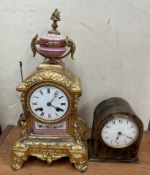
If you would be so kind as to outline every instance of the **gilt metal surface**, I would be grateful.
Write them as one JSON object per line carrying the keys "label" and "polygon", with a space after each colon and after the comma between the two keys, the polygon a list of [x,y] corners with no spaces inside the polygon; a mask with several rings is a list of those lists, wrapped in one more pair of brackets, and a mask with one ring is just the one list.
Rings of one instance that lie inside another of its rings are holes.
{"label": "gilt metal surface", "polygon": [[[17,86],[16,90],[22,93],[20,97],[23,109],[23,114],[21,114],[18,121],[18,125],[21,129],[20,138],[15,144],[12,150],[12,158],[11,167],[15,170],[19,170],[27,160],[29,156],[34,156],[40,159],[46,161],[49,165],[55,160],[59,159],[62,157],[69,157],[71,163],[73,163],[78,170],[84,172],[87,168],[87,163],[88,157],[87,146],[85,136],[86,129],[86,125],[85,121],[78,116],[77,112],[77,108],[78,102],[82,92],[80,78],[78,77],[65,67],[61,60],[63,58],[70,54],[72,58],[75,50],[75,43],[67,37],[64,43],[51,43],[54,45],[49,45],[53,48],[57,47],[69,47],[68,51],[63,55],[57,58],[53,58],[49,57],[45,59],[44,63],[38,65],[37,70],[28,77],[21,83]],[[49,120],[38,118],[32,111],[29,103],[31,94],[35,89],[45,85],[54,86],[60,89],[64,92],[68,99],[69,103],[69,107],[67,111],[63,116],[58,119],[54,120]],[[34,126],[33,124],[35,120],[40,122],[43,124],[50,124],[48,125],[58,124],[65,121],[67,126],[66,131],[61,133],[38,133],[34,132]],[[53,19],[52,30],[48,32],[54,34],[60,34],[57,30],[57,23],[60,19],[60,15],[58,10],[55,10],[51,17],[52,21]],[[31,47],[33,52],[33,56],[35,56],[37,52],[44,57],[39,51],[36,46],[36,45],[40,44],[38,39],[37,41],[38,34],[32,39]]]}

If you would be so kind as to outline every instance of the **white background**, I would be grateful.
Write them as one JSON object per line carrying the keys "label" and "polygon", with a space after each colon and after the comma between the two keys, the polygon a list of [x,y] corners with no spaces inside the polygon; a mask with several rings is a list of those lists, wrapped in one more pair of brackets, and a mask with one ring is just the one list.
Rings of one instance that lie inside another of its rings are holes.
{"label": "white background", "polygon": [[32,58],[32,54],[30,48],[30,42],[33,36],[37,33],[40,35],[46,33],[50,27],[50,15],[57,7],[60,11],[62,20],[59,24],[59,29],[64,36],[68,35],[76,44],[77,49],[75,55],[75,59],[73,62],[69,57],[65,59],[66,65],[82,78],[83,94],[79,106],[79,112],[81,116],[86,119],[88,126],[92,125],[93,112],[96,105],[104,99],[115,96],[122,97],[128,101],[144,123],[146,130],[150,116],[150,9],[150,0],[72,0],[0,0],[0,56],[1,60],[0,69],[0,122],[4,128],[7,124],[16,124],[21,112],[21,107],[18,94],[15,89],[17,85],[21,82],[18,61],[23,60],[23,67],[24,77],[30,74],[42,60],[41,56],[36,56],[36,58]]}

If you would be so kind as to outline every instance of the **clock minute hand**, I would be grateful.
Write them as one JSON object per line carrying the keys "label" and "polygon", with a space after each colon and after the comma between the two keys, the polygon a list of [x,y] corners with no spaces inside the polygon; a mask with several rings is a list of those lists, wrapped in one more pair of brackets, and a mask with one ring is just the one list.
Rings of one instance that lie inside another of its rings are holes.
{"label": "clock minute hand", "polygon": [[121,133],[121,135],[128,137],[130,139],[131,139],[133,138],[129,136]]}
{"label": "clock minute hand", "polygon": [[53,99],[49,102],[51,104],[53,100],[57,97],[59,92],[57,90],[54,94],[54,95]]}

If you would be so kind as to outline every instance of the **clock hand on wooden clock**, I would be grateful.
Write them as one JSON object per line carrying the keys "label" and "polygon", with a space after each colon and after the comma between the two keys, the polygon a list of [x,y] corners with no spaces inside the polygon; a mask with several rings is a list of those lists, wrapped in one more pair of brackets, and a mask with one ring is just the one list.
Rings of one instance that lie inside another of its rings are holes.
{"label": "clock hand on wooden clock", "polygon": [[123,132],[118,132],[118,137],[115,139],[118,140],[121,135],[125,136],[130,139],[131,139],[133,138],[129,136],[122,133]]}
{"label": "clock hand on wooden clock", "polygon": [[121,132],[118,132],[118,136],[116,138],[116,142],[118,140],[121,134]]}
{"label": "clock hand on wooden clock", "polygon": [[129,136],[121,133],[120,135],[126,136],[127,138],[131,139],[133,138]]}

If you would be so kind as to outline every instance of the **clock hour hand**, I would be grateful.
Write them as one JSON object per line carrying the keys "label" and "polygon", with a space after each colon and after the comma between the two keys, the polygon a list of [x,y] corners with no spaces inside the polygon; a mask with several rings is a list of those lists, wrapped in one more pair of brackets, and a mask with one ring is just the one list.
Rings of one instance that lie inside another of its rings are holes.
{"label": "clock hour hand", "polygon": [[36,108],[35,111],[43,111],[43,108]]}
{"label": "clock hour hand", "polygon": [[116,142],[118,140],[120,135],[117,137],[116,138]]}
{"label": "clock hour hand", "polygon": [[54,107],[58,113],[59,111],[63,112],[64,110],[58,107],[53,106],[50,101],[49,103],[48,101],[47,106],[49,106]]}
{"label": "clock hour hand", "polygon": [[55,108],[57,112],[61,111],[62,113],[64,110],[58,107],[56,107],[52,105],[51,106]]}
{"label": "clock hour hand", "polygon": [[63,113],[64,110],[58,107],[56,107],[56,111],[59,111],[57,112],[62,111]]}
{"label": "clock hour hand", "polygon": [[118,136],[116,137],[116,141],[117,141],[122,133],[120,132],[118,132]]}

